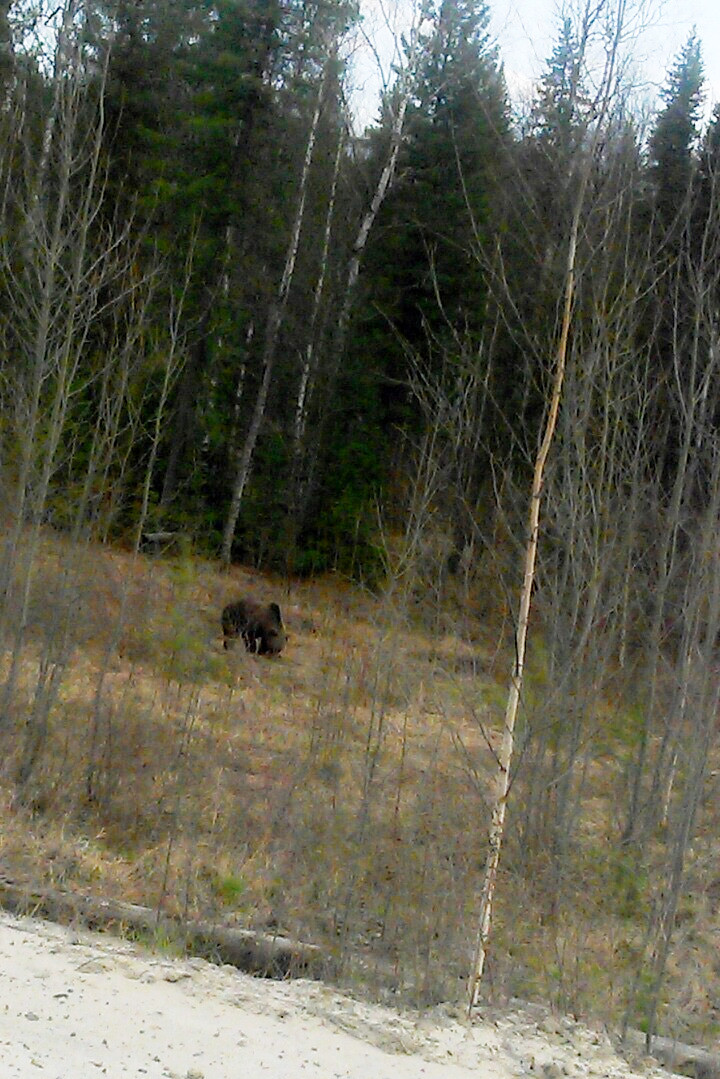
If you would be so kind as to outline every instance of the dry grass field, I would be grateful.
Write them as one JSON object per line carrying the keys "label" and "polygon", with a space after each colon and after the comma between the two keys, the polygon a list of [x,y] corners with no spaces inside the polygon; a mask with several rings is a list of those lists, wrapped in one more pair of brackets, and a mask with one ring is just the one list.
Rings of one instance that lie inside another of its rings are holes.
{"label": "dry grass field", "polygon": [[[501,602],[490,611],[470,594],[462,605],[452,597],[432,612],[372,595],[338,577],[290,582],[235,568],[228,574],[189,556],[150,557],[102,547],[74,549],[57,534],[46,533],[36,562],[17,685],[4,728],[0,870],[14,881],[137,902],[175,915],[275,931],[319,944],[328,952],[333,977],[377,995],[400,994],[417,1003],[462,997],[474,935],[476,896],[484,861],[488,792],[510,658]],[[634,971],[647,911],[639,883],[634,907],[609,840],[617,826],[612,804],[623,744],[606,735],[594,760],[562,919],[547,918],[543,853],[519,850],[511,820],[499,886],[487,991],[500,1001],[517,997],[542,999],[562,1010],[617,1023]],[[701,1039],[713,1036],[720,1013],[715,842],[716,812],[708,801],[690,869],[690,893],[682,912],[661,1029]],[[223,603],[247,593],[280,603],[289,637],[285,652],[273,659],[222,648],[219,618]],[[21,799],[12,780],[27,717],[39,708],[40,686],[49,702],[43,747]]]}

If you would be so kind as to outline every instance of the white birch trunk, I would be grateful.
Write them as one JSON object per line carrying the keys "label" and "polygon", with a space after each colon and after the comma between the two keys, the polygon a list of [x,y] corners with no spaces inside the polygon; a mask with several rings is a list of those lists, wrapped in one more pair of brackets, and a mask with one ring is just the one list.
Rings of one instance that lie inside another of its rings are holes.
{"label": "white birch trunk", "polygon": [[[391,127],[390,149],[371,202],[362,219],[352,250],[342,304],[338,318],[333,361],[328,396],[330,396],[343,354],[363,252],[383,201],[393,181],[404,128],[405,118],[411,94],[408,78]],[[308,470],[300,504],[301,515],[312,490],[318,459],[317,448],[320,441],[319,437],[316,441],[315,452]]]}
{"label": "white birch trunk", "polygon": [[568,252],[563,316],[560,337],[555,360],[555,369],[550,404],[544,435],[536,458],[530,500],[528,535],[515,641],[516,656],[506,707],[502,741],[498,756],[498,778],[488,837],[488,851],[480,899],[476,947],[469,989],[469,1007],[475,1006],[478,1001],[492,919],[492,909],[505,821],[510,778],[510,770],[514,748],[514,733],[523,680],[528,624],[537,554],[540,508],[545,467],[555,431],[562,392],[575,286],[575,260],[579,219],[579,212],[573,223]]}
{"label": "white birch trunk", "polygon": [[[498,775],[488,834],[488,849],[479,902],[476,942],[468,989],[468,1012],[478,1003],[492,921],[493,902],[504,830],[514,746],[514,733],[523,682],[529,616],[537,556],[540,513],[545,468],[555,432],[563,388],[576,284],[576,258],[581,216],[593,158],[602,137],[602,124],[608,112],[615,81],[615,69],[625,14],[626,0],[616,0],[611,40],[607,52],[605,69],[596,102],[592,137],[580,167],[579,183],[569,233],[563,293],[563,308],[547,417],[542,440],[535,460],[528,518],[528,533],[515,639],[515,662],[511,677],[505,713],[501,746],[498,755]],[[584,31],[580,41],[586,42],[588,28],[599,12],[586,5],[583,18]],[[576,163],[569,162],[571,170]]]}
{"label": "white birch trunk", "polygon": [[232,545],[245,487],[248,479],[254,451],[264,415],[274,362],[278,336],[282,323],[295,267],[303,221],[308,182],[313,156],[328,70],[327,64],[320,85],[307,143],[301,175],[297,206],[282,277],[277,296],[270,309],[266,331],[262,362],[262,376],[250,424],[243,446],[238,454],[234,483],[221,548],[221,562],[226,567],[230,565]]}
{"label": "white birch trunk", "polygon": [[341,131],[338,141],[333,168],[333,175],[325,222],[323,245],[319,272],[314,291],[312,312],[308,337],[308,342],[299,382],[294,421],[294,450],[296,470],[299,462],[305,429],[309,399],[312,388],[311,381],[316,362],[316,342],[315,338],[327,272],[338,183],[344,138]]}

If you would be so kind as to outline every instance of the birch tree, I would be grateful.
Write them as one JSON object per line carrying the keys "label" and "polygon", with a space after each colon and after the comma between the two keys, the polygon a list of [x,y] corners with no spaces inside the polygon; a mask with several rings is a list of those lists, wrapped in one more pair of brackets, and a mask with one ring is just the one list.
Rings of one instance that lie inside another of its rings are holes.
{"label": "birch tree", "polygon": [[315,430],[315,438],[309,452],[297,505],[296,517],[299,523],[303,520],[316,483],[323,438],[328,421],[330,404],[334,398],[337,380],[345,352],[364,254],[379,213],[395,179],[399,156],[403,141],[408,110],[415,88],[419,47],[419,29],[424,17],[423,4],[413,5],[410,27],[402,50],[396,38],[399,73],[392,88],[386,91],[383,104],[386,126],[382,162],[369,200],[360,212],[357,230],[350,246],[334,332],[328,346],[331,350],[325,387],[325,398]]}
{"label": "birch tree", "polygon": [[[15,213],[25,228],[6,228],[0,241],[0,269],[11,319],[0,364],[4,445],[4,479],[12,491],[12,516],[4,544],[2,628],[12,639],[9,662],[0,697],[0,726],[5,734],[11,731],[43,530],[48,519],[68,532],[71,543],[64,548],[54,598],[56,623],[41,646],[37,675],[22,734],[16,777],[20,793],[26,789],[47,741],[51,714],[72,655],[77,628],[75,587],[86,545],[92,536],[118,465],[121,444],[141,444],[149,411],[140,418],[136,408],[152,357],[147,358],[152,306],[161,272],[144,250],[145,238],[131,216],[120,221],[107,207],[104,98],[107,71],[86,50],[84,12],[74,7],[65,11],[58,38],[42,139],[34,140],[25,116],[18,114],[12,135],[16,155],[25,157],[26,172],[15,169],[5,177],[6,213]],[[170,369],[177,367],[175,341],[171,341]],[[144,484],[142,511],[146,511],[150,485]]]}
{"label": "birch tree", "polygon": [[[538,549],[540,514],[546,467],[553,442],[561,402],[573,320],[578,271],[577,254],[582,219],[587,207],[589,182],[597,153],[602,146],[618,86],[621,42],[627,27],[627,6],[624,0],[601,5],[587,4],[578,12],[577,63],[570,98],[571,108],[580,110],[585,119],[584,137],[573,158],[565,164],[572,182],[573,194],[565,244],[565,264],[558,306],[559,331],[553,361],[553,371],[542,436],[535,456],[528,512],[526,539],[514,642],[515,655],[505,712],[501,743],[497,758],[496,790],[492,802],[486,862],[478,902],[476,943],[469,982],[468,997],[470,1010],[478,1003],[492,921],[493,903],[508,804],[516,725],[523,685],[529,618]],[[588,107],[578,100],[580,70],[592,61],[592,50],[599,40],[604,46],[604,60],[596,91]]]}
{"label": "birch tree", "polygon": [[279,336],[295,269],[304,217],[308,185],[329,68],[329,59],[324,68],[318,91],[307,140],[299,184],[297,202],[282,275],[277,294],[270,307],[266,327],[261,362],[261,379],[248,430],[237,457],[230,501],[223,535],[221,551],[221,562],[226,567],[230,565],[234,535],[244,491],[248,479],[254,451],[264,416]]}
{"label": "birch tree", "polygon": [[[20,239],[20,260],[9,236],[0,252],[8,281],[20,364],[14,369],[4,368],[12,400],[5,403],[7,412],[16,414],[18,446],[12,525],[4,546],[2,569],[4,592],[3,626],[7,623],[13,591],[9,585],[20,553],[20,539],[29,517],[33,525],[28,540],[22,546],[19,615],[14,618],[15,645],[3,693],[1,724],[13,694],[30,593],[34,554],[72,398],[72,388],[100,303],[101,285],[119,277],[126,232],[107,238],[97,248],[93,233],[102,200],[101,144],[103,128],[102,89],[88,130],[83,129],[81,119],[88,100],[86,60],[81,47],[82,26],[74,26],[75,7],[68,5],[57,40],[50,109],[36,162],[26,186],[15,180],[14,202],[23,211],[28,230]],[[14,133],[21,141],[26,137],[23,125]]]}

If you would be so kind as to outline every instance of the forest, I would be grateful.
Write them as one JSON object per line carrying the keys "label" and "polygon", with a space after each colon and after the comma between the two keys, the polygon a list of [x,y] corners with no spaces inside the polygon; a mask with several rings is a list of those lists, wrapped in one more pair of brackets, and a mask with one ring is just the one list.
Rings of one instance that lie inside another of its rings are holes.
{"label": "forest", "polygon": [[585,453],[602,449],[602,414],[596,399],[605,393],[613,431],[637,439],[638,475],[614,462],[613,496],[657,483],[667,497],[685,458],[713,417],[712,338],[714,175],[718,115],[702,130],[703,79],[700,43],[692,36],[667,78],[662,107],[650,124],[633,111],[632,85],[616,55],[609,76],[603,70],[614,44],[610,5],[594,5],[564,20],[534,100],[522,115],[511,110],[485,3],[419,4],[375,125],[356,136],[348,103],[348,72],[362,23],[354,3],[182,3],[7,5],[3,17],[3,462],[4,500],[17,521],[36,520],[110,539],[145,531],[180,531],[207,555],[302,574],[334,568],[370,582],[384,570],[382,533],[402,530],[410,491],[429,454],[438,462],[433,503],[448,529],[451,572],[469,545],[483,546],[504,488],[523,485],[542,419],[563,291],[567,242],[576,208],[580,217],[571,349],[583,357],[571,365],[566,422],[577,427],[572,409],[593,408]]}
{"label": "forest", "polygon": [[[549,995],[563,1008],[590,1009],[602,968],[617,971],[601,1010],[623,1024],[715,1036],[720,1024],[718,969],[699,978],[706,988],[677,1003],[677,932],[696,965],[705,941],[694,919],[716,910],[719,878],[713,875],[720,612],[720,108],[705,99],[701,42],[693,32],[668,72],[658,105],[649,115],[632,80],[644,6],[631,0],[581,0],[569,6],[531,101],[512,104],[483,0],[418,0],[400,39],[375,120],[359,133],[351,97],[355,51],[373,47],[357,0],[6,0],[0,4],[0,626],[4,644],[0,691],[4,796],[36,820],[63,794],[81,831],[91,814],[98,835],[141,833],[142,808],[122,819],[115,764],[130,726],[108,696],[115,653],[158,663],[160,639],[192,704],[177,706],[183,747],[195,729],[198,683],[216,677],[177,624],[139,629],[139,596],[113,595],[115,622],[96,621],[102,653],[79,725],[77,760],[60,735],[82,634],[79,592],[90,550],[145,556],[167,542],[176,601],[192,624],[188,564],[266,575],[297,596],[330,577],[377,601],[384,620],[370,675],[354,650],[326,674],[299,783],[336,784],[323,826],[306,805],[292,841],[279,831],[292,795],[253,829],[303,877],[286,922],[306,935],[369,945],[372,924],[384,949],[410,877],[422,910],[412,959],[393,959],[430,998],[444,963],[464,977],[489,814],[487,777],[498,764],[496,702],[514,661],[519,712],[515,758],[504,765],[511,818],[498,938],[510,959],[493,967],[503,992]],[[400,793],[410,761],[407,702],[417,689],[408,668],[401,741],[389,748],[386,708],[404,694],[388,642],[422,631],[436,665],[449,631],[506,662],[471,702],[450,685],[445,730],[457,762],[402,814]],[[366,737],[358,735],[357,806],[340,811],[340,699],[351,701],[356,673],[369,696]],[[175,759],[164,795],[137,776],[126,783],[166,806],[146,834],[167,839],[163,895],[177,835],[185,764]],[[559,943],[558,929],[589,893],[614,924],[600,945],[587,928]],[[416,837],[412,873],[389,868],[400,834]],[[320,882],[297,868],[330,855],[337,861]],[[334,912],[331,928],[297,913],[311,903]],[[517,628],[530,622],[525,684]],[[475,749],[455,724],[455,704],[474,729]],[[512,889],[530,912],[513,928]],[[522,558],[530,540],[538,548],[531,574]],[[547,945],[541,973],[528,956]]]}

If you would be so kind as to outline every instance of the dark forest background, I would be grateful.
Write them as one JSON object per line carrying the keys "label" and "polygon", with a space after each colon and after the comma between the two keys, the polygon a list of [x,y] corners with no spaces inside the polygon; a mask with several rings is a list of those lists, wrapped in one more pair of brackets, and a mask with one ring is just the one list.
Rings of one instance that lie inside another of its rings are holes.
{"label": "dark forest background", "polygon": [[[524,481],[543,415],[578,162],[589,152],[594,90],[587,65],[588,40],[602,33],[602,7],[563,21],[532,104],[521,114],[511,111],[485,4],[455,0],[426,4],[426,18],[404,41],[404,62],[384,95],[379,121],[358,137],[347,113],[347,62],[360,19],[356,4],[339,2],[73,2],[51,12],[32,4],[5,4],[0,16],[2,101],[2,263],[0,267],[3,499],[12,514],[110,538],[163,530],[183,532],[203,553],[301,573],[337,568],[372,581],[383,568],[381,534],[401,528],[428,432],[443,459],[436,506],[452,539],[447,555],[451,570],[485,530],[499,485]],[[720,118],[701,125],[703,82],[700,43],[691,36],[668,77],[661,104],[649,127],[633,110],[630,89],[617,86],[611,122],[592,162],[591,198],[583,211],[582,294],[577,301],[577,335],[592,335],[598,294],[628,310],[627,346],[648,369],[646,464],[669,492],[682,438],[673,356],[694,320],[687,291],[715,248],[715,171]],[[705,416],[716,410],[714,385],[704,396]]]}

